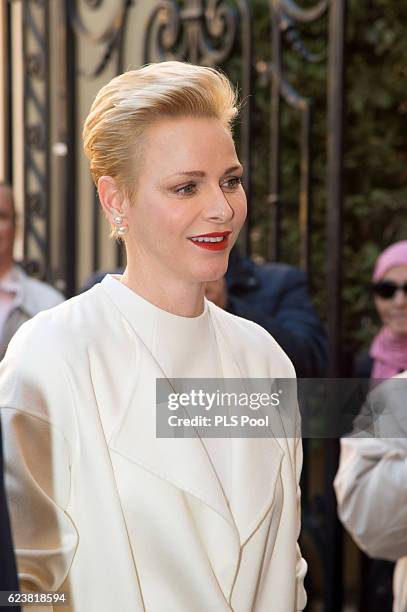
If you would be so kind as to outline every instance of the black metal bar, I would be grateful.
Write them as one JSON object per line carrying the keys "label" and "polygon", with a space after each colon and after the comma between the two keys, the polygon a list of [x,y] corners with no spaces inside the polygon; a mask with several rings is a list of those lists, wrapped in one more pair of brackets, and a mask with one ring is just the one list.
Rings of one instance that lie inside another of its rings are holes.
{"label": "black metal bar", "polygon": [[[328,87],[328,126],[327,163],[328,167],[327,241],[329,251],[327,255],[327,321],[329,350],[328,355],[328,376],[340,376],[341,328],[342,241],[343,180],[343,154],[344,102],[345,81],[344,74],[344,54],[346,11],[346,0],[331,0],[329,15]],[[339,451],[339,440],[327,440],[325,445],[326,455],[325,483],[326,499],[326,546],[325,569],[326,573],[324,598],[325,612],[340,612],[342,608],[343,590],[342,567],[342,532],[337,516],[336,500],[333,488],[333,481],[338,467]]]}
{"label": "black metal bar", "polygon": [[50,26],[49,3],[45,2],[43,6],[43,15],[44,35],[43,42],[44,64],[44,113],[45,117],[44,136],[45,151],[44,152],[44,171],[46,187],[45,212],[46,210],[45,239],[46,243],[44,251],[44,278],[49,282],[53,281],[50,263],[51,243],[51,217],[50,194],[50,128],[49,124],[50,118],[50,76],[49,53],[49,36]]}
{"label": "black metal bar", "polygon": [[268,249],[268,259],[274,261],[278,261],[280,257],[281,215],[281,120],[281,94],[282,64],[283,60],[282,55],[282,37],[280,29],[280,20],[279,15],[272,6],[271,12],[272,26],[272,61],[271,84],[271,115],[270,128],[271,132],[270,139],[270,185],[269,194],[267,198],[267,203],[270,207],[271,226],[270,239]]}
{"label": "black metal bar", "polygon": [[100,211],[100,203],[99,205],[97,190],[92,183],[93,206],[92,210],[93,226],[92,256],[92,262],[93,270],[98,270],[100,266],[100,237],[99,233]]}
{"label": "black metal bar", "polygon": [[116,262],[116,267],[119,268],[125,267],[125,260],[126,262],[125,255],[125,249],[123,245],[118,243],[116,247],[116,257],[115,264]]}
{"label": "black metal bar", "polygon": [[[23,56],[25,76],[24,83],[24,100],[23,104],[24,114],[24,205],[25,215],[23,251],[25,260],[29,261],[32,256],[31,246],[35,245],[40,254],[33,263],[43,279],[52,282],[52,275],[50,265],[51,214],[50,207],[50,178],[49,174],[50,160],[49,126],[50,104],[49,43],[49,3],[37,3],[27,0],[23,5]],[[32,189],[32,177],[38,182],[41,192],[41,207],[32,206],[33,197],[37,191]],[[42,83],[38,95],[33,85],[35,78]],[[33,123],[29,112],[35,111],[37,117]],[[34,11],[40,25],[38,28]],[[35,221],[39,221],[38,227]]]}
{"label": "black metal bar", "polygon": [[339,375],[340,363],[341,306],[342,262],[342,220],[343,198],[343,154],[344,80],[344,53],[346,0],[331,0],[329,20],[328,93],[328,123],[327,162],[328,172],[327,233],[327,242],[329,251],[327,259],[327,299],[328,303],[327,314],[329,350],[329,371],[328,375],[333,377]]}
{"label": "black metal bar", "polygon": [[[118,32],[117,51],[117,56],[116,73],[121,74],[124,70],[124,51],[126,36],[126,32],[127,14],[129,9],[132,4],[132,0],[127,0],[124,11],[125,11],[123,19],[122,26]],[[124,252],[124,248],[121,242],[117,242],[116,247],[115,253],[116,267],[123,267]]]}
{"label": "black metal bar", "polygon": [[[325,453],[325,518],[324,522],[325,540],[324,571],[324,612],[342,612],[343,597],[344,593],[343,584],[343,570],[342,566],[343,548],[343,531],[338,518],[336,499],[333,486],[333,482],[338,468],[339,456],[339,440],[335,439],[328,439],[324,441]],[[332,401],[334,406],[335,400]]]}
{"label": "black metal bar", "polygon": [[[24,209],[23,213],[24,217],[23,234],[23,258],[25,262],[28,258],[28,230],[27,215],[28,211],[27,198],[27,158],[26,133],[24,129],[24,150],[23,154],[24,160],[23,186],[24,202]],[[25,16],[26,6],[24,3],[23,8],[23,24],[22,47],[23,59],[24,65],[23,67],[25,71],[25,62],[27,55],[27,44],[26,37]],[[23,114],[24,128],[26,127],[27,108],[26,79],[24,79],[24,89]]]}
{"label": "black metal bar", "polygon": [[311,136],[312,114],[312,106],[310,101],[306,101],[301,112],[301,143],[300,180],[299,213],[300,239],[300,266],[307,272],[308,280],[310,280],[311,270],[311,262],[310,239],[312,228],[312,205],[311,194],[312,158],[312,141]]}
{"label": "black metal bar", "polygon": [[7,82],[7,113],[10,118],[6,126],[7,133],[6,134],[6,152],[5,175],[6,182],[12,185],[13,177],[13,166],[11,162],[13,153],[12,152],[12,147],[13,137],[11,116],[13,105],[12,76],[13,72],[12,67],[12,57],[11,34],[11,3],[6,3],[7,36],[6,45],[6,51],[8,60],[7,69],[7,74],[6,78]]}
{"label": "black metal bar", "polygon": [[241,112],[241,154],[243,165],[245,169],[244,180],[243,184],[248,202],[248,208],[244,239],[241,250],[243,255],[249,256],[251,252],[251,239],[250,235],[252,227],[253,209],[253,187],[252,164],[253,105],[253,18],[250,3],[244,2],[239,2],[241,29],[242,49],[243,53],[242,64],[242,87],[241,94],[244,101],[244,105]]}
{"label": "black metal bar", "polygon": [[77,63],[77,57],[76,38],[69,17],[69,2],[66,0],[65,4],[66,56],[66,95],[67,99],[66,108],[67,112],[66,123],[66,139],[67,147],[66,170],[65,226],[65,237],[66,253],[64,269],[66,286],[66,294],[69,298],[76,293],[77,286],[76,279],[77,249],[77,200],[77,157],[76,153],[77,91],[76,85]]}
{"label": "black metal bar", "polygon": [[150,56],[150,45],[153,28],[158,15],[163,10],[162,6],[158,5],[150,15],[148,19],[144,33],[143,40],[142,63],[143,65],[149,62]]}

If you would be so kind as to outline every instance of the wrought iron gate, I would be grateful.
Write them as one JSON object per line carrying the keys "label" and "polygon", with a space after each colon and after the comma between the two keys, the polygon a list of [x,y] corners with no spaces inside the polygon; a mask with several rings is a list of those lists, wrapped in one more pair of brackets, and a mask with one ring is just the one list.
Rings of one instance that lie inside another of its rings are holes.
{"label": "wrought iron gate", "polygon": [[[346,0],[322,0],[304,9],[293,0],[119,0],[107,2],[103,0],[14,0],[8,4],[9,37],[21,25],[24,77],[22,112],[24,151],[23,173],[24,233],[24,258],[43,278],[55,283],[71,297],[86,275],[99,268],[109,268],[121,263],[123,255],[119,247],[108,246],[95,193],[80,152],[80,123],[101,83],[130,66],[135,67],[147,62],[174,58],[230,70],[240,83],[241,96],[246,102],[242,110],[239,149],[246,172],[244,182],[249,204],[249,214],[242,245],[247,254],[251,252],[256,196],[253,156],[258,135],[252,127],[256,86],[261,81],[269,90],[269,111],[265,121],[269,126],[268,192],[262,200],[270,226],[265,257],[279,261],[285,239],[282,222],[285,214],[285,186],[282,176],[282,154],[285,138],[281,117],[284,108],[291,108],[301,118],[298,139],[300,177],[298,183],[299,263],[311,276],[313,255],[310,239],[313,215],[313,100],[293,85],[285,61],[287,50],[298,55],[304,64],[319,62],[326,65],[326,240],[328,245],[326,290],[329,345],[329,376],[340,375],[340,331],[343,101],[344,97],[343,60]],[[341,543],[332,484],[337,463],[338,441],[326,441],[325,510],[323,524],[316,527],[307,513],[309,501],[305,485],[304,497],[305,527],[315,531],[320,547],[324,570],[324,608],[326,612],[342,610]],[[268,57],[259,57],[256,51],[254,4],[268,14]],[[325,19],[325,37],[322,52],[310,52],[304,42],[308,28]],[[17,162],[12,150],[13,134],[9,133],[10,179],[17,180]],[[10,83],[10,112],[17,99]]]}

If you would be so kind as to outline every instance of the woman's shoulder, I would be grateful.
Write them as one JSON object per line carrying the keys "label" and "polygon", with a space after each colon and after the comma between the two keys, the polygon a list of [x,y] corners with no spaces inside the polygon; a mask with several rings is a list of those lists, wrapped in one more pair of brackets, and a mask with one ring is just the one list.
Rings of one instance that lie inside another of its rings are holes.
{"label": "woman's shoulder", "polygon": [[243,351],[261,358],[278,362],[282,372],[280,375],[288,378],[295,377],[295,372],[294,367],[289,357],[269,332],[255,322],[230,313],[217,306],[209,301],[211,314],[221,327],[227,337],[228,342],[232,345],[236,355]]}
{"label": "woman's shoulder", "polygon": [[89,346],[96,337],[96,329],[102,335],[101,330],[105,324],[101,292],[96,287],[85,294],[80,295],[36,315],[20,327],[10,342],[5,355],[0,364],[0,408],[17,408],[21,411],[53,423],[60,423],[65,419],[64,412],[69,421],[69,408],[71,399],[72,383],[76,378],[71,373],[86,371],[88,358],[87,353]]}
{"label": "woman's shoulder", "polygon": [[76,351],[82,346],[86,346],[95,333],[100,333],[108,316],[106,310],[109,306],[104,303],[102,292],[97,286],[82,294],[71,298],[51,308],[40,312],[22,325],[13,337],[5,354],[10,358],[14,354],[23,353],[27,359],[36,355],[45,359],[49,358],[51,362],[56,358],[72,350]]}

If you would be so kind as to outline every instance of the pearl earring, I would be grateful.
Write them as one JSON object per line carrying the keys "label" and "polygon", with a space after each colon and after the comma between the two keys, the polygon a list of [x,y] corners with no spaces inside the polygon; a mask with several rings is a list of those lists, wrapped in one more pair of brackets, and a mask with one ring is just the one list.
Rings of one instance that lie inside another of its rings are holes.
{"label": "pearl earring", "polygon": [[123,216],[121,215],[116,215],[113,220],[114,224],[116,227],[116,234],[121,237],[128,233],[128,227],[125,225],[123,225]]}

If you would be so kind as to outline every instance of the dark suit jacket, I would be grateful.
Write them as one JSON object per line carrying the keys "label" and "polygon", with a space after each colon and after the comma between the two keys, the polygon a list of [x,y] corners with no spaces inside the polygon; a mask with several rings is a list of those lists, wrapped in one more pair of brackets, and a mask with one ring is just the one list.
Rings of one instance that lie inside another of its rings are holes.
{"label": "dark suit jacket", "polygon": [[310,299],[305,273],[299,268],[280,263],[258,265],[248,259],[241,257],[234,248],[231,253],[228,271],[226,277],[229,295],[227,310],[237,315],[254,321],[267,330],[277,341],[293,362],[298,377],[321,377],[326,374],[327,350],[325,331]]}
{"label": "dark suit jacket", "polygon": [[[1,421],[0,423],[0,591],[7,591],[18,590],[18,585],[15,562],[11,538],[9,522],[3,478],[2,444],[1,429]],[[18,612],[19,608],[15,607],[6,607],[0,606],[0,610],[12,610]]]}

